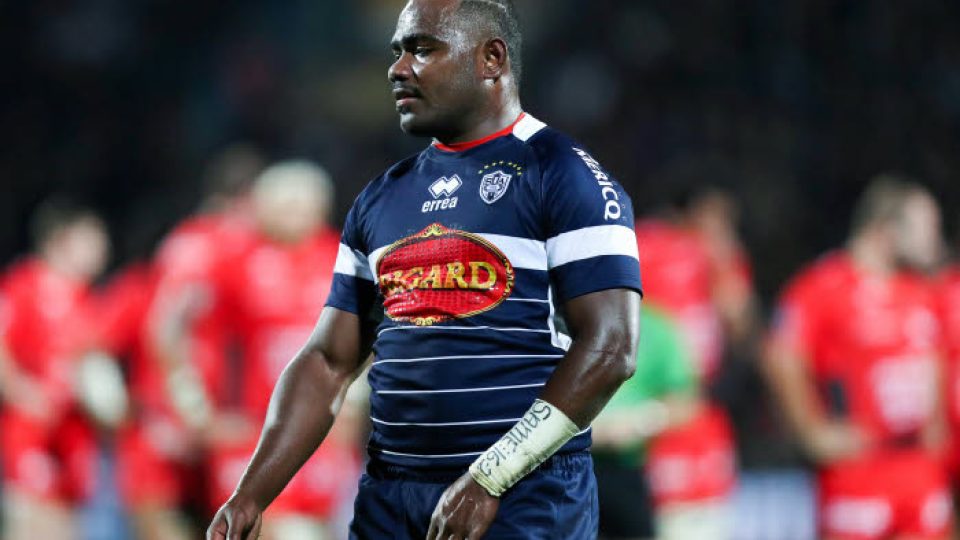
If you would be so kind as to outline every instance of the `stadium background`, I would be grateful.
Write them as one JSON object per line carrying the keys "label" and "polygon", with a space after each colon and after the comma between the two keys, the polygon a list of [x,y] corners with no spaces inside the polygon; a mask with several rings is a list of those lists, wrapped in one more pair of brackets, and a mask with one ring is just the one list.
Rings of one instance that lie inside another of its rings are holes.
{"label": "stadium background", "polygon": [[[852,203],[872,175],[887,170],[905,171],[931,187],[945,210],[948,233],[955,232],[960,198],[958,137],[960,107],[960,4],[931,0],[895,3],[841,0],[689,0],[519,0],[526,45],[522,94],[528,111],[581,140],[627,187],[640,214],[662,205],[672,195],[671,186],[695,178],[729,189],[741,205],[741,233],[753,261],[757,289],[765,307],[796,268],[845,239]],[[54,193],[66,193],[92,204],[106,216],[115,245],[114,268],[147,253],[164,232],[196,207],[201,197],[201,172],[209,157],[231,142],[246,141],[261,147],[271,159],[306,156],[324,165],[336,180],[338,223],[363,185],[388,165],[427,143],[401,135],[387,87],[388,43],[401,0],[319,1],[315,0],[231,1],[34,0],[0,5],[0,38],[5,83],[0,87],[0,262],[6,265],[29,248],[28,217],[39,201]],[[744,464],[789,463],[791,453],[748,430],[745,444],[757,448]]]}

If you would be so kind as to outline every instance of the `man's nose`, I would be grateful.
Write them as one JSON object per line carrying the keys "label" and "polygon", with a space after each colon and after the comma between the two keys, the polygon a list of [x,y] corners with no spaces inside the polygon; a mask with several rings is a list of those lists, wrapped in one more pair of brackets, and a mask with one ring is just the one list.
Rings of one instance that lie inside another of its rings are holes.
{"label": "man's nose", "polygon": [[403,53],[388,69],[388,80],[391,82],[405,81],[412,77],[412,72],[409,60],[411,55],[407,53]]}

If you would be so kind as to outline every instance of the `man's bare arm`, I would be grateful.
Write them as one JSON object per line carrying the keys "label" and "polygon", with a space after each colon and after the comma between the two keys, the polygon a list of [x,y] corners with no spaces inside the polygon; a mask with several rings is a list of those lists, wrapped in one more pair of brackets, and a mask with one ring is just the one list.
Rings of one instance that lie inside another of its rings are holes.
{"label": "man's bare arm", "polygon": [[317,448],[331,427],[347,390],[360,371],[370,348],[372,335],[355,314],[327,307],[322,313],[308,342],[284,370],[274,390],[258,446],[231,500],[220,511],[208,531],[208,539],[255,538],[263,511],[279,494],[297,471]]}
{"label": "man's bare arm", "polygon": [[774,394],[780,403],[787,420],[799,438],[802,445],[814,460],[821,463],[827,463],[856,454],[861,451],[866,442],[856,428],[843,421],[830,420],[824,412],[817,396],[813,382],[804,360],[797,352],[781,343],[775,343],[768,349],[765,374]]}
{"label": "man's bare arm", "polygon": [[[544,426],[565,416],[562,422],[576,425],[563,428],[567,438],[589,424],[624,381],[634,373],[640,328],[640,296],[635,290],[611,289],[581,296],[566,303],[566,319],[572,331],[573,344],[547,382],[535,408],[555,407],[561,414],[546,413],[540,417]],[[499,507],[499,500],[488,487],[481,485],[470,469],[444,492],[433,514],[427,540],[452,538],[481,538],[494,520]],[[492,485],[498,484],[504,475],[492,474],[488,483]],[[515,470],[506,474],[516,479]],[[556,452],[556,446],[542,454]],[[490,459],[500,465],[499,456]],[[484,454],[498,454],[494,449]]]}
{"label": "man's bare arm", "polygon": [[0,403],[29,415],[41,422],[51,421],[54,414],[54,406],[47,391],[37,379],[25,373],[17,366],[16,361],[2,337],[0,337]]}
{"label": "man's bare arm", "polygon": [[637,292],[624,289],[613,289],[581,296],[567,303],[565,313],[567,322],[572,333],[573,343],[544,388],[541,399],[555,406],[581,428],[587,427],[623,382],[633,375],[636,365],[636,351],[640,330],[640,297]]}

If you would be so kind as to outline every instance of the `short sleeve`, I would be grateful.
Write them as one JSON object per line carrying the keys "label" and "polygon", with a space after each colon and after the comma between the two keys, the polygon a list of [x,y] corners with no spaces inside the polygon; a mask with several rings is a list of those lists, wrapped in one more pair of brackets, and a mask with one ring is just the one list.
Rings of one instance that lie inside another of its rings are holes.
{"label": "short sleeve", "polygon": [[564,301],[586,294],[608,289],[623,288],[641,291],[640,272],[631,200],[624,190],[587,152],[576,146],[554,144],[549,151],[541,150],[543,208],[546,218],[546,247],[549,273],[559,300]]}
{"label": "short sleeve", "polygon": [[820,322],[815,298],[803,283],[793,283],[784,293],[776,306],[771,327],[771,343],[780,347],[785,347],[795,353],[809,358],[813,354]]}
{"label": "short sleeve", "polygon": [[376,285],[369,262],[360,221],[361,193],[346,217],[335,264],[331,290],[326,302],[327,306],[363,316],[369,314],[376,299]]}
{"label": "short sleeve", "polygon": [[14,312],[10,296],[9,295],[2,284],[0,284],[0,340],[5,340],[13,321],[13,314]]}

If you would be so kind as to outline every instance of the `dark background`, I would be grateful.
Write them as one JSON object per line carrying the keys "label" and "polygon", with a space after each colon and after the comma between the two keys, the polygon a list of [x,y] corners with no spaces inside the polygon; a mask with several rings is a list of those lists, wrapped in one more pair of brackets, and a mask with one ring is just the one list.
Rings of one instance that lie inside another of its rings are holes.
{"label": "dark background", "polygon": [[[871,175],[893,169],[916,175],[935,191],[952,225],[960,197],[958,134],[960,120],[960,3],[944,1],[881,2],[844,0],[520,0],[526,39],[524,99],[528,111],[580,139],[627,187],[641,213],[662,203],[677,179],[695,178],[732,189],[741,203],[743,234],[754,259],[760,293],[767,300],[798,265],[844,239],[851,203]],[[332,170],[339,192],[338,219],[365,183],[390,164],[428,143],[401,135],[387,88],[388,42],[402,0],[31,0],[0,3],[0,45],[3,81],[0,85],[0,263],[7,263],[28,248],[27,217],[43,197],[62,192],[93,204],[107,215],[117,246],[116,265],[147,251],[155,238],[199,203],[203,164],[215,151],[236,140],[257,143],[273,158],[310,157]]]}

